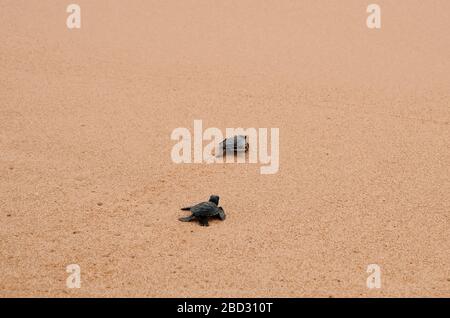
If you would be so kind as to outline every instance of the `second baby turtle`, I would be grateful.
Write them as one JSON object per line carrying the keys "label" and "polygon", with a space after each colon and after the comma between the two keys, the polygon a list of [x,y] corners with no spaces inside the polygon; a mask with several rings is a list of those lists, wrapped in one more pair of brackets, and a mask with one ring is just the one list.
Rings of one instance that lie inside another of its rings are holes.
{"label": "second baby turtle", "polygon": [[191,216],[179,218],[180,221],[185,222],[189,222],[195,220],[199,221],[200,225],[205,226],[209,226],[208,219],[212,217],[220,218],[219,219],[224,221],[226,217],[222,207],[218,207],[219,196],[212,195],[208,202],[203,202],[193,206],[180,209],[187,211],[191,211]]}
{"label": "second baby turtle", "polygon": [[238,135],[236,136],[230,137],[225,139],[219,144],[218,149],[218,155],[223,155],[227,153],[230,153],[247,152],[249,148],[248,137],[244,135]]}

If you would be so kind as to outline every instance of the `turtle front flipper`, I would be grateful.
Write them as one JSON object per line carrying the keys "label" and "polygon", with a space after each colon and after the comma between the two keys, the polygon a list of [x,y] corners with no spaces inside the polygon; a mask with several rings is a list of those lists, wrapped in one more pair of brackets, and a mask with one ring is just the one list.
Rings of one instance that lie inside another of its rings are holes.
{"label": "turtle front flipper", "polygon": [[192,210],[191,209],[191,207],[183,207],[185,208],[181,208],[181,210],[188,211]]}
{"label": "turtle front flipper", "polygon": [[209,226],[208,218],[206,217],[201,217],[200,219],[199,217],[199,222],[201,226]]}
{"label": "turtle front flipper", "polygon": [[195,218],[194,214],[193,216],[192,214],[191,216],[179,218],[179,221],[185,222],[189,222],[194,220]]}
{"label": "turtle front flipper", "polygon": [[224,211],[222,207],[219,207],[219,211],[218,216],[222,221],[225,220],[226,216]]}

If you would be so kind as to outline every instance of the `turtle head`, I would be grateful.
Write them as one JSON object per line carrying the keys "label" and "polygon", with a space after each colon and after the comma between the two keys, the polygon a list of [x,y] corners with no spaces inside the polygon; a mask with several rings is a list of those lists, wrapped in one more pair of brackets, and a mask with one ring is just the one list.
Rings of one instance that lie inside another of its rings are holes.
{"label": "turtle head", "polygon": [[211,195],[209,201],[210,202],[215,203],[217,206],[219,203],[219,196],[215,195]]}

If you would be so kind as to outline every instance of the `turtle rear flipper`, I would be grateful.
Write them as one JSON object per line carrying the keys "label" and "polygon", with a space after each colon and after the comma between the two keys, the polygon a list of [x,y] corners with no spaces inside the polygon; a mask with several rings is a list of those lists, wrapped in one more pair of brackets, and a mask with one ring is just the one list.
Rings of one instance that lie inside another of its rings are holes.
{"label": "turtle rear flipper", "polygon": [[185,208],[181,208],[181,210],[188,211],[192,210],[191,209],[191,207],[183,207]]}
{"label": "turtle rear flipper", "polygon": [[189,222],[194,220],[195,218],[195,216],[191,215],[191,216],[179,218],[179,221],[185,222]]}

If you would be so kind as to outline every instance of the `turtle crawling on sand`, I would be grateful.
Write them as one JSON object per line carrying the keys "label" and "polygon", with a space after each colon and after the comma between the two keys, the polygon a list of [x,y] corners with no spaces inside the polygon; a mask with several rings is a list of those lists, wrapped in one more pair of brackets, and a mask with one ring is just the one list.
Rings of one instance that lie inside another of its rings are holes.
{"label": "turtle crawling on sand", "polygon": [[231,137],[225,139],[219,144],[218,149],[218,155],[223,155],[229,153],[247,152],[249,148],[248,137],[244,135],[239,135]]}
{"label": "turtle crawling on sand", "polygon": [[219,197],[215,195],[211,195],[209,201],[200,203],[196,205],[189,207],[183,208],[180,210],[190,211],[192,212],[191,216],[179,218],[180,221],[185,222],[189,222],[194,220],[198,220],[201,226],[209,226],[208,219],[212,217],[218,218],[223,221],[226,217],[224,211],[222,207],[218,207]]}

